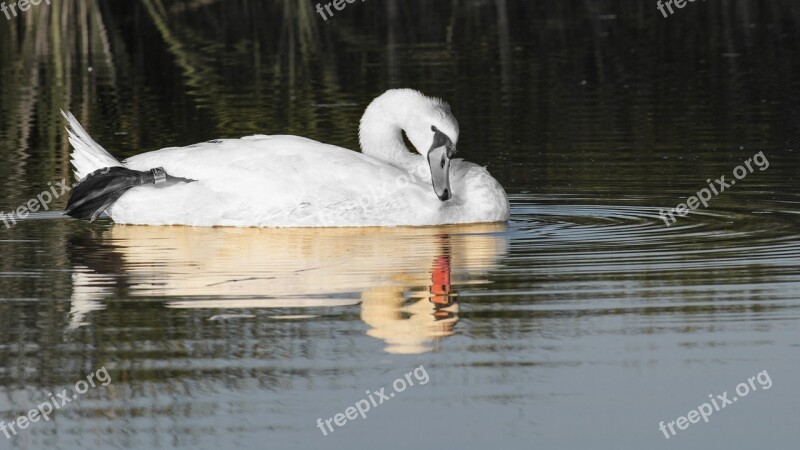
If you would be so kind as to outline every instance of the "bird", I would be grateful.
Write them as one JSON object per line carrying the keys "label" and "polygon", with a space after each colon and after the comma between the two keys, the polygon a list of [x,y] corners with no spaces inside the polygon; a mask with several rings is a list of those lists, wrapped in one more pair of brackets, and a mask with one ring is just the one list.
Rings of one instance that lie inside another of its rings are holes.
{"label": "bird", "polygon": [[377,97],[367,106],[359,125],[360,152],[293,135],[255,135],[234,139],[217,139],[183,147],[170,147],[135,155],[121,162],[92,139],[73,114],[63,111],[72,150],[71,161],[78,184],[72,190],[65,214],[78,219],[93,221],[104,215],[119,224],[164,226],[169,225],[279,228],[284,227],[386,227],[508,222],[510,211],[508,197],[502,186],[484,167],[455,157],[459,134],[458,123],[447,103],[412,89],[391,89]]}

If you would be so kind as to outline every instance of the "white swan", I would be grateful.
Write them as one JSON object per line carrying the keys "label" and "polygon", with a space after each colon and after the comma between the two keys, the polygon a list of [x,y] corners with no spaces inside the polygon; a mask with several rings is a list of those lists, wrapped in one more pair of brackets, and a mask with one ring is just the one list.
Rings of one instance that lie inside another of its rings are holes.
{"label": "white swan", "polygon": [[[483,167],[452,157],[459,137],[459,127],[447,104],[410,89],[388,90],[374,100],[365,111],[360,126],[361,153],[296,136],[258,135],[235,139],[223,139],[182,147],[171,147],[138,155],[120,162],[94,141],[71,114],[67,113],[69,139],[73,147],[72,160],[76,176],[82,181],[73,191],[66,213],[75,217],[93,220],[104,211],[118,224],[264,227],[411,226],[507,221],[509,215],[509,203],[504,189]],[[402,130],[418,152],[413,154],[404,144]]]}

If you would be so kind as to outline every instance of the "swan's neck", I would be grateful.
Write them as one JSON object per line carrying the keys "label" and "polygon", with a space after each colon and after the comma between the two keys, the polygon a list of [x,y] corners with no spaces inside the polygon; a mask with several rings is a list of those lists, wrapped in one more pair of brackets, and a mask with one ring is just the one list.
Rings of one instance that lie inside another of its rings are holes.
{"label": "swan's neck", "polygon": [[415,170],[419,162],[420,158],[419,154],[413,153],[407,148],[402,137],[402,130],[399,126],[388,123],[373,123],[368,127],[362,126],[362,134],[360,138],[360,142],[363,153],[389,163],[399,168],[409,171]]}
{"label": "swan's neck", "polygon": [[386,162],[409,172],[417,170],[419,165],[424,162],[424,158],[418,153],[414,152],[405,145],[402,135],[404,125],[408,122],[409,116],[407,109],[400,105],[395,105],[391,108],[379,99],[368,107],[361,121],[359,134],[361,148],[363,153]]}

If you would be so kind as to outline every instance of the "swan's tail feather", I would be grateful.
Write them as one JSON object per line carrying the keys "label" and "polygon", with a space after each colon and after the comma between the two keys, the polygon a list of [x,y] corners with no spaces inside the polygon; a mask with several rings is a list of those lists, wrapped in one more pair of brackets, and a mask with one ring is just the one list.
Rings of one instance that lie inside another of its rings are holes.
{"label": "swan's tail feather", "polygon": [[146,172],[133,170],[127,168],[90,137],[90,136],[71,113],[61,111],[68,124],[69,140],[74,149],[71,155],[71,161],[74,167],[76,177],[81,181],[73,189],[64,214],[80,219],[94,221],[131,188],[148,184],[159,185],[169,185],[177,183],[189,183],[195,180],[170,176],[163,168],[156,168]]}
{"label": "swan's tail feather", "polygon": [[91,137],[81,125],[71,112],[60,111],[67,122],[67,129],[70,142],[74,150],[71,155],[71,161],[75,170],[75,174],[78,180],[82,180],[90,174],[100,169],[122,166],[121,162],[115,158],[96,142]]}
{"label": "swan's tail feather", "polygon": [[174,177],[166,173],[162,167],[145,172],[133,170],[122,167],[116,166],[100,169],[90,174],[79,183],[72,191],[65,213],[75,218],[85,220],[94,221],[124,194],[133,187],[151,184],[156,185],[169,185],[177,183],[189,183],[195,181],[189,179]]}

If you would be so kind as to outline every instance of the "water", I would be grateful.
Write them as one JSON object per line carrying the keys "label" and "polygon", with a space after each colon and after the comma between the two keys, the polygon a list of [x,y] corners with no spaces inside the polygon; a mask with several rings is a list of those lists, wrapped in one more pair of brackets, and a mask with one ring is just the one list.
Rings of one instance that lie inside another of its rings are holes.
{"label": "water", "polygon": [[[0,448],[476,448],[791,448],[797,419],[800,288],[799,156],[798,8],[790,1],[695,3],[666,20],[646,6],[623,9],[609,1],[584,4],[509,1],[356,3],[324,23],[305,2],[142,2],[119,4],[62,2],[0,25],[0,210],[10,212],[69,176],[69,149],[57,110],[70,108],[98,141],[120,158],[161,147],[254,133],[293,133],[356,149],[358,120],[368,100],[389,87],[411,86],[449,100],[462,127],[459,150],[464,158],[486,165],[509,192],[513,216],[507,224],[385,229],[287,230],[116,226],[105,219],[91,225],[62,218],[65,195],[10,228],[0,226],[0,421],[9,422],[105,366],[112,381],[85,394],[7,441],[0,430]],[[672,209],[724,174],[728,183],[737,167],[761,151],[765,162],[696,211],[667,225],[658,212]],[[658,428],[724,393],[738,400],[667,440]],[[317,425],[383,389],[395,396],[325,436]],[[397,378],[415,383],[399,393],[392,385]],[[736,386],[760,373],[743,396]]]}

